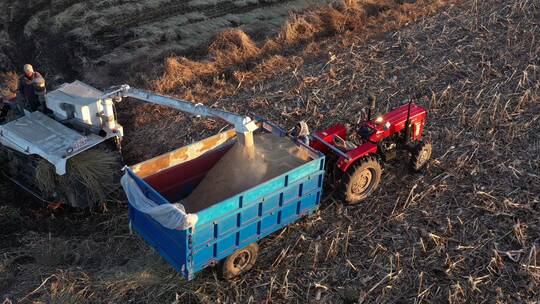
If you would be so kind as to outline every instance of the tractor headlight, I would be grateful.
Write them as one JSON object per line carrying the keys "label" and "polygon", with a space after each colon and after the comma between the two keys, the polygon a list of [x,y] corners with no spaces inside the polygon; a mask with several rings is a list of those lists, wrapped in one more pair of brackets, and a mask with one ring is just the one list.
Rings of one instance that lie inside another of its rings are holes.
{"label": "tractor headlight", "polygon": [[383,118],[384,117],[380,116],[376,118],[375,122],[379,124],[383,122]]}

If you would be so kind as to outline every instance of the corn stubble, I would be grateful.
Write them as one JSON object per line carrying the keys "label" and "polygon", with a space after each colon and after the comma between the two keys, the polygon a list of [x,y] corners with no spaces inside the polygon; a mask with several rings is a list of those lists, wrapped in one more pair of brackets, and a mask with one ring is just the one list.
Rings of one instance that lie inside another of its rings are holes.
{"label": "corn stubble", "polygon": [[[249,59],[218,64],[211,57],[196,64],[211,65],[214,72],[198,71],[197,65],[185,79],[167,63],[162,78],[155,81],[163,91],[241,113],[251,111],[289,127],[304,118],[315,129],[346,121],[353,124],[358,121],[369,95],[375,95],[382,111],[411,96],[429,109],[427,136],[434,146],[434,155],[424,174],[411,175],[398,163],[384,173],[384,185],[364,204],[350,208],[332,198],[332,189],[327,189],[320,212],[314,217],[290,226],[261,242],[260,259],[252,271],[232,282],[221,281],[211,269],[199,274],[194,281],[187,283],[126,229],[123,210],[112,214],[93,228],[90,238],[95,243],[84,245],[80,243],[86,224],[76,234],[60,235],[81,257],[77,265],[68,262],[51,267],[33,263],[30,270],[12,261],[20,254],[41,250],[35,233],[25,232],[25,242],[16,252],[9,249],[0,271],[11,274],[18,268],[15,283],[3,288],[21,298],[44,302],[75,297],[78,302],[125,302],[131,300],[153,303],[279,303],[302,302],[341,303],[416,302],[475,303],[485,301],[501,303],[533,303],[539,299],[540,281],[539,249],[540,187],[540,115],[539,100],[540,6],[535,0],[461,1],[418,1],[384,9],[377,9],[358,28],[321,35],[285,46],[279,42],[283,34],[268,42],[276,52],[244,52]],[[183,144],[183,140],[170,139],[180,135],[188,141],[214,133],[222,126],[212,122],[195,122],[175,112],[159,108],[129,107],[126,102],[122,115],[139,119],[126,148],[132,160],[142,159]],[[155,133],[155,128],[160,130],[162,138],[154,138],[162,147],[139,147],[137,143]],[[85,255],[85,248],[99,248],[108,255]],[[302,20],[298,29],[309,36],[317,26],[308,28]],[[185,68],[183,58],[170,59]]]}

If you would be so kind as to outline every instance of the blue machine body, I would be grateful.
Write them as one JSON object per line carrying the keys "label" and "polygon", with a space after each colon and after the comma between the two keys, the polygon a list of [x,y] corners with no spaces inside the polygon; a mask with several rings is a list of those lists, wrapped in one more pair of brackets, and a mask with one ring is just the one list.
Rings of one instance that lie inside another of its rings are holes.
{"label": "blue machine body", "polygon": [[[279,176],[197,212],[198,220],[195,226],[184,230],[176,230],[166,228],[149,216],[129,205],[129,217],[132,228],[163,256],[168,262],[188,280],[193,279],[195,274],[208,266],[212,266],[237,250],[245,247],[298,220],[303,216],[313,214],[319,206],[322,194],[325,160],[324,155],[300,143],[295,143],[309,154],[309,161]],[[133,166],[127,169],[145,195],[157,204],[169,204],[187,196],[204,177],[212,167],[236,141],[235,131],[230,130]],[[271,132],[279,136],[286,136],[284,131],[272,124],[260,121],[260,128],[266,132]]]}

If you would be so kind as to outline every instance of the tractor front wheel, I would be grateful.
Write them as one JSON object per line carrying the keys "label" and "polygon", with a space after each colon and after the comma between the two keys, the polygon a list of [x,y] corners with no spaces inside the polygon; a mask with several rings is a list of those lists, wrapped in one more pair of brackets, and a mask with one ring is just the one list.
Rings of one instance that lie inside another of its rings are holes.
{"label": "tractor front wheel", "polygon": [[254,265],[258,256],[259,249],[257,243],[252,243],[246,247],[238,250],[226,258],[222,261],[221,268],[222,274],[225,279],[229,280],[242,274],[250,270]]}
{"label": "tractor front wheel", "polygon": [[358,161],[358,163],[348,169],[342,178],[340,194],[347,204],[357,204],[369,196],[379,185],[381,178],[382,168],[378,160],[373,157],[364,157]]}
{"label": "tractor front wheel", "polygon": [[417,172],[422,170],[428,162],[431,156],[432,152],[432,147],[430,143],[421,141],[417,144],[414,147],[411,153],[411,168],[412,170]]}

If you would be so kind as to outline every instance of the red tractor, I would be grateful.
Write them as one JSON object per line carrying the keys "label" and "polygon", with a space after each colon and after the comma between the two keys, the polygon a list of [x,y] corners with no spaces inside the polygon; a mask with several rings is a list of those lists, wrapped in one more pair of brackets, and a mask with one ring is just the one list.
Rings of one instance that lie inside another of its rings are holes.
{"label": "red tractor", "polygon": [[355,143],[347,139],[347,128],[341,124],[337,124],[323,131],[313,134],[309,143],[311,147],[326,154],[330,160],[336,160],[337,177],[340,181],[340,188],[338,192],[348,204],[356,204],[368,197],[378,186],[381,178],[382,168],[381,164],[397,157],[397,150],[403,150],[409,153],[411,168],[415,171],[419,171],[425,166],[431,155],[432,147],[430,143],[422,140],[423,131],[427,114],[425,109],[411,102],[396,108],[384,115],[371,119],[371,113],[375,106],[373,100],[368,112],[368,119],[360,123],[352,132],[357,139]]}

